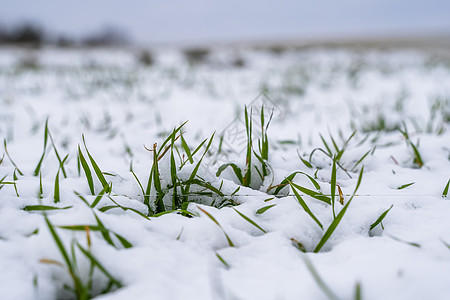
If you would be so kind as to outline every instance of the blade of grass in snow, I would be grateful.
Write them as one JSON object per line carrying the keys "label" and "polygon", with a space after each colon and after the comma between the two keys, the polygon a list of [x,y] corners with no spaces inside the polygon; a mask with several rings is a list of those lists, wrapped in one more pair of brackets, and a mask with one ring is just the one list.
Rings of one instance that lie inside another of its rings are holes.
{"label": "blade of grass in snow", "polygon": [[230,266],[223,258],[223,257],[216,252],[216,254],[215,252],[216,256],[219,260],[225,267],[227,269],[231,268],[230,267]]}
{"label": "blade of grass in snow", "polygon": [[96,225],[66,225],[62,226],[57,226],[58,228],[75,231],[86,231],[86,229],[92,230],[93,231],[97,231],[109,234],[112,234],[120,241],[124,248],[131,248],[132,244],[122,236],[102,226]]}
{"label": "blade of grass in snow", "polygon": [[64,159],[62,161],[57,172],[56,179],[55,177],[54,194],[54,203],[56,203],[60,202],[60,197],[59,180],[59,174],[62,166],[65,162],[67,159],[69,155],[66,155]]}
{"label": "blade of grass in snow", "polygon": [[90,206],[91,208],[95,208],[96,206],[101,200],[103,196],[106,192],[106,191],[105,187],[96,197]]}
{"label": "blade of grass in snow", "polygon": [[[316,180],[306,173],[299,171],[295,171],[297,172],[294,172],[288,176],[279,184],[275,186],[270,186],[267,191],[269,191],[275,188],[276,188],[274,193],[275,195],[279,193],[282,188],[290,184],[293,180],[297,174],[301,174],[306,176],[311,182],[318,191],[320,191],[320,186]],[[331,203],[331,198],[330,201]]]}
{"label": "blade of grass in snow", "polygon": [[42,179],[42,175],[43,174],[39,173],[39,185],[38,196],[37,194],[38,199],[43,199],[43,188]]}
{"label": "blade of grass in snow", "polygon": [[336,218],[335,209],[335,198],[336,180],[336,163],[337,159],[336,155],[333,159],[333,163],[331,177],[331,184],[330,182],[331,188],[331,199],[332,207],[333,217]]}
{"label": "blade of grass in snow", "polygon": [[357,281],[355,288],[355,295],[354,299],[357,300],[362,300],[362,291],[361,284],[358,282]]}
{"label": "blade of grass in snow", "polygon": [[34,176],[36,176],[39,174],[44,158],[45,157],[48,140],[48,118],[47,118],[45,123],[44,136],[44,141],[43,152],[39,161],[36,167],[34,172]]}
{"label": "blade of grass in snow", "polygon": [[327,229],[323,236],[314,250],[315,253],[319,252],[331,236],[339,224],[343,217],[350,204],[356,193],[360,185],[362,178],[364,167],[362,167],[359,176],[355,189],[353,194],[347,203],[333,220],[329,227]]}
{"label": "blade of grass in snow", "polygon": [[271,208],[277,205],[275,204],[271,205],[268,205],[261,208],[256,211],[256,214],[262,214]]}
{"label": "blade of grass in snow", "polygon": [[85,249],[78,243],[77,244],[78,248],[80,249],[91,262],[94,265],[105,275],[107,276],[111,283],[112,283],[119,288],[122,287],[122,284],[109,273],[103,266],[89,251]]}
{"label": "blade of grass in snow", "polygon": [[145,192],[143,187],[139,179],[133,170],[132,165],[132,161],[130,164],[130,171],[136,180],[138,184],[140,189],[141,189],[142,195],[145,196]]}
{"label": "blade of grass in snow", "polygon": [[256,223],[245,215],[240,212],[234,208],[232,209],[235,211],[244,219],[255,227],[262,231],[264,233],[268,233]]}
{"label": "blade of grass in snow", "polygon": [[323,226],[321,223],[311,211],[304,200],[302,198],[293,185],[290,183],[291,188],[295,195],[295,197],[306,213],[317,223],[319,227],[323,230]]}
{"label": "blade of grass in snow", "polygon": [[314,267],[312,263],[306,255],[302,255],[303,261],[304,259],[305,264],[316,282],[319,286],[322,291],[326,294],[329,299],[334,300],[339,300],[339,299],[336,295],[328,286],[323,280],[320,276],[316,269]]}
{"label": "blade of grass in snow", "polygon": [[[18,173],[22,176],[24,175],[13,160],[12,159],[8,151],[7,146],[7,142],[5,138],[4,140],[4,145],[5,153],[8,158],[13,166],[14,166],[16,170],[17,168]],[[3,159],[2,160],[3,162]]]}
{"label": "blade of grass in snow", "polygon": [[450,179],[449,179],[443,191],[442,196],[443,198],[447,198],[449,190],[450,184]]}
{"label": "blade of grass in snow", "polygon": [[405,184],[398,187],[396,188],[399,190],[404,189],[414,184],[416,182],[410,182],[412,183]]}
{"label": "blade of grass in snow", "polygon": [[230,247],[234,247],[234,245],[233,243],[223,228],[217,220],[209,213],[205,210],[198,206],[197,207],[197,208],[211,219],[221,230],[224,234]]}
{"label": "blade of grass in snow", "polygon": [[309,196],[318,200],[319,200],[328,204],[331,204],[331,199],[323,194],[311,190],[303,187],[292,182],[290,183],[297,189]]}
{"label": "blade of grass in snow", "polygon": [[391,209],[392,209],[393,205],[391,205],[390,208],[383,212],[376,221],[372,224],[371,225],[369,230],[373,230],[377,225],[381,223]]}
{"label": "blade of grass in snow", "polygon": [[85,173],[86,178],[89,186],[90,191],[92,195],[95,195],[94,186],[94,184],[92,174],[86,160],[85,159],[81,151],[81,149],[79,145],[78,148],[78,156],[83,169]]}
{"label": "blade of grass in snow", "polygon": [[62,160],[57,150],[56,145],[54,142],[51,132],[48,129],[48,135],[52,144],[55,154],[61,167],[61,170],[63,174],[64,178],[67,178],[67,175],[65,170],[64,165],[62,162]]}
{"label": "blade of grass in snow", "polygon": [[245,186],[244,182],[244,178],[243,178],[241,169],[235,164],[233,163],[229,163],[221,165],[216,173],[217,178],[226,168],[231,167],[233,170],[237,178],[242,185]]}
{"label": "blade of grass in snow", "polygon": [[304,165],[309,168],[313,168],[312,164],[306,160],[302,158],[299,152],[298,153],[298,149],[297,152],[298,156]]}
{"label": "blade of grass in snow", "polygon": [[105,188],[105,192],[108,193],[110,192],[108,183],[105,178],[102,172],[92,156],[91,155],[87,148],[85,140],[84,135],[82,135],[83,144],[84,144],[86,152],[87,153],[92,166],[97,176],[103,187],[104,190]]}
{"label": "blade of grass in snow", "polygon": [[421,245],[417,243],[411,242],[406,241],[399,238],[391,235],[387,235],[387,236],[396,241],[402,243],[418,248],[421,248]]}
{"label": "blade of grass in snow", "polygon": [[58,207],[43,205],[28,205],[23,208],[24,211],[39,211],[56,210],[63,210],[72,208],[74,206]]}

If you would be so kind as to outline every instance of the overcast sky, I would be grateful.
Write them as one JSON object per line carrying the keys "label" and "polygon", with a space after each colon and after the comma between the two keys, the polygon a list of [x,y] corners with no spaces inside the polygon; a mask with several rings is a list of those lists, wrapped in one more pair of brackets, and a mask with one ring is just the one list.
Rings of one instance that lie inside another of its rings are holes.
{"label": "overcast sky", "polygon": [[14,24],[26,20],[36,21],[46,29],[53,32],[79,36],[88,32],[97,31],[103,27],[113,25],[126,31],[134,41],[145,44],[158,43],[166,43],[256,41],[260,40],[344,37],[364,37],[372,35],[402,35],[450,33],[450,0],[430,0],[426,1],[406,0],[262,0],[225,0],[221,1],[209,0],[129,0],[125,1],[103,0],[81,0],[75,1],[53,0],[2,0],[0,12],[0,24],[7,25]]}

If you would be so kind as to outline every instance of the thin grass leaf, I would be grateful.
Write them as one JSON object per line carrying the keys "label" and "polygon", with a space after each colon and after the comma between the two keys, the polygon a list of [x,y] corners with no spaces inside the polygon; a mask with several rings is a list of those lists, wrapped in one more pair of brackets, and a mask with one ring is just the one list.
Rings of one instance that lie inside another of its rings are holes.
{"label": "thin grass leaf", "polygon": [[86,152],[88,155],[90,161],[95,173],[96,173],[97,177],[101,183],[106,193],[109,193],[110,192],[109,187],[109,185],[104,176],[98,165],[93,158],[87,148],[85,140],[84,135],[82,135],[83,144],[84,144]]}
{"label": "thin grass leaf", "polygon": [[252,220],[245,215],[240,212],[233,207],[234,212],[235,211],[244,219],[255,227],[262,231],[263,233],[267,233],[264,229],[260,227],[257,223]]}
{"label": "thin grass leaf", "polygon": [[198,206],[197,207],[198,209],[206,215],[221,229],[225,236],[230,247],[235,247],[233,243],[223,228],[217,220],[209,213],[205,210]]}
{"label": "thin grass leaf", "polygon": [[391,209],[392,209],[393,205],[391,205],[390,208],[383,212],[373,224],[372,223],[369,230],[373,230],[377,225],[381,223]]}
{"label": "thin grass leaf", "polygon": [[46,213],[43,214],[43,215],[48,228],[64,260],[67,267],[68,267],[69,271],[72,275],[76,275],[72,273],[73,267],[73,265],[68,253],[65,248],[63,244],[54,227],[50,221]]}
{"label": "thin grass leaf", "polygon": [[298,149],[297,152],[298,156],[304,165],[309,168],[313,168],[312,164],[306,160],[302,158],[299,152],[298,153]]}
{"label": "thin grass leaf", "polygon": [[60,156],[57,150],[56,145],[54,142],[51,132],[48,129],[48,135],[52,144],[55,154],[60,164],[62,173],[63,173],[64,178],[67,178],[67,175],[65,170],[64,165]]}
{"label": "thin grass leaf", "polygon": [[311,182],[317,190],[320,190],[320,186],[316,180],[309,175],[305,173],[300,171],[295,171],[297,172],[294,172],[288,176],[279,184],[275,186],[270,186],[267,191],[269,191],[275,188],[274,194],[276,195],[280,192],[282,188],[288,185],[289,185],[290,182],[292,182],[296,175],[299,174],[305,175]]}
{"label": "thin grass leaf", "polygon": [[95,195],[94,184],[92,174],[86,160],[85,159],[81,151],[81,149],[79,145],[78,147],[78,153],[79,159],[86,176],[90,191],[92,195]]}
{"label": "thin grass leaf", "polygon": [[244,180],[243,178],[241,169],[235,164],[233,163],[229,163],[221,165],[216,173],[216,176],[219,177],[220,175],[226,168],[231,167],[232,167],[233,170],[240,183],[245,186],[244,184]]}
{"label": "thin grass leaf", "polygon": [[313,198],[319,200],[328,204],[331,204],[331,199],[323,194],[311,190],[303,187],[292,182],[291,183],[296,189]]}
{"label": "thin grass leaf", "polygon": [[319,134],[320,137],[329,155],[331,156],[333,155],[331,150],[327,143],[321,134]]}
{"label": "thin grass leaf", "polygon": [[332,207],[333,217],[336,218],[335,209],[335,199],[336,181],[336,172],[337,174],[336,168],[336,164],[337,158],[336,155],[333,159],[333,163],[331,177],[331,184],[330,182],[331,188],[331,199]]}
{"label": "thin grass leaf", "polygon": [[450,179],[449,179],[443,191],[442,196],[443,198],[447,198],[449,190],[450,184]]}
{"label": "thin grass leaf", "polygon": [[47,147],[48,139],[48,118],[47,118],[45,123],[44,136],[44,141],[43,152],[39,161],[36,167],[34,172],[34,176],[37,176],[39,173],[45,156]]}
{"label": "thin grass leaf", "polygon": [[38,195],[38,199],[43,199],[43,188],[42,179],[42,175],[43,174],[39,173],[39,189],[37,197]]}
{"label": "thin grass leaf", "polygon": [[328,240],[331,236],[339,224],[348,208],[356,193],[359,188],[360,184],[361,184],[364,167],[365,166],[363,166],[360,172],[356,187],[353,194],[349,200],[336,217],[335,217],[330,225],[324,234],[316,247],[313,252],[318,253]]}
{"label": "thin grass leaf", "polygon": [[230,196],[234,196],[240,189],[240,185],[233,193],[232,192]]}
{"label": "thin grass leaf", "polygon": [[262,214],[271,208],[277,205],[275,204],[271,204],[273,205],[268,205],[261,208],[256,211],[256,214]]}
{"label": "thin grass leaf", "polygon": [[96,197],[90,206],[91,208],[95,208],[96,206],[101,200],[103,196],[106,192],[106,191],[105,187]]}
{"label": "thin grass leaf", "polygon": [[402,243],[418,248],[421,248],[421,245],[417,243],[413,242],[409,242],[399,238],[391,235],[387,235],[387,236],[396,241]]}
{"label": "thin grass leaf", "polygon": [[[4,145],[5,153],[8,158],[13,166],[14,166],[16,170],[17,168],[18,173],[22,176],[24,175],[13,160],[12,159],[8,151],[7,146],[7,142],[5,138],[4,140]],[[3,159],[2,160],[3,162]]]}
{"label": "thin grass leaf", "polygon": [[329,299],[334,300],[339,300],[339,299],[336,295],[328,286],[323,280],[320,276],[316,269],[314,267],[312,263],[306,255],[302,255],[302,257],[308,269],[316,282],[322,291],[326,294]]}
{"label": "thin grass leaf", "polygon": [[357,166],[366,158],[371,151],[373,151],[372,149],[370,150],[368,150],[354,165],[351,169],[351,172],[354,172],[355,171]]}
{"label": "thin grass leaf", "polygon": [[104,267],[89,251],[85,249],[78,243],[77,244],[78,247],[83,253],[91,262],[93,264],[105,275],[106,275],[111,282],[119,288],[122,287],[122,284],[107,271]]}
{"label": "thin grass leaf", "polygon": [[416,146],[410,141],[409,142],[413,150],[414,154],[414,163],[416,163],[420,169],[424,164],[424,163],[420,154]]}
{"label": "thin grass leaf", "polygon": [[54,191],[54,203],[56,203],[60,202],[60,197],[59,180],[59,174],[61,169],[61,165],[63,165],[67,159],[69,155],[66,155],[64,159],[62,161],[57,172],[55,180]]}
{"label": "thin grass leaf", "polygon": [[362,291],[361,284],[358,282],[357,281],[355,288],[355,295],[354,299],[357,300],[362,300]]}
{"label": "thin grass leaf", "polygon": [[58,207],[51,206],[45,205],[29,205],[22,208],[25,211],[41,211],[56,210],[60,210],[69,209],[73,207],[74,206]]}
{"label": "thin grass leaf", "polygon": [[56,175],[54,187],[54,203],[56,203],[60,202],[60,197],[59,180],[59,169]]}
{"label": "thin grass leaf", "polygon": [[181,143],[182,147],[186,153],[188,157],[188,161],[192,164],[194,163],[190,149],[187,143],[182,134],[181,135]]}
{"label": "thin grass leaf", "polygon": [[292,184],[290,184],[291,188],[295,195],[295,197],[306,213],[317,223],[319,227],[323,230],[323,226],[321,223],[312,212],[309,208],[306,203],[302,198],[295,188]]}
{"label": "thin grass leaf", "polygon": [[219,260],[225,267],[227,269],[231,268],[230,267],[230,265],[224,260],[222,256],[220,256],[216,251],[215,255],[216,253],[216,256]]}
{"label": "thin grass leaf", "polygon": [[404,189],[414,184],[416,182],[410,182],[412,183],[405,184],[398,187],[396,188],[399,190]]}

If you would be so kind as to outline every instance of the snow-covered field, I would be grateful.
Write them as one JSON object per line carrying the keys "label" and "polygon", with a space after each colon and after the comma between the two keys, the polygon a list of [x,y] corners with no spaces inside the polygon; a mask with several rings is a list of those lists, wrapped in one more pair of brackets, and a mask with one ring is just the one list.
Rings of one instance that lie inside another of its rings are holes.
{"label": "snow-covered field", "polygon": [[138,51],[123,49],[90,50],[52,49],[32,50],[0,48],[0,137],[3,144],[0,150],[0,299],[302,299],[450,299],[450,202],[445,196],[450,176],[450,57],[445,52],[412,50],[328,49],[315,48],[282,52],[246,49],[218,49],[206,54],[201,51],[187,53],[174,49],[155,50],[151,67],[140,63]]}

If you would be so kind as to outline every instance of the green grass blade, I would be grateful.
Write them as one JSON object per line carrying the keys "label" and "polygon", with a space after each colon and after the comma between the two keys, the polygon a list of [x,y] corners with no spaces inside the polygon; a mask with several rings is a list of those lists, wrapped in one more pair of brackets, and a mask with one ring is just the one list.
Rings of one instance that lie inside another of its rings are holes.
{"label": "green grass blade", "polygon": [[376,221],[372,224],[371,225],[369,230],[373,230],[377,225],[381,223],[388,213],[393,207],[393,205],[391,205],[390,208],[383,212]]}
{"label": "green grass blade", "polygon": [[236,164],[232,163],[229,163],[221,165],[216,173],[217,178],[226,168],[231,167],[232,167],[233,170],[240,183],[245,186],[244,179],[242,175],[242,171],[241,170]]}
{"label": "green grass blade", "polygon": [[215,253],[217,258],[218,258],[220,262],[224,265],[226,269],[229,269],[230,267],[230,265],[224,260],[222,256],[221,256],[217,253]]}
{"label": "green grass blade", "polygon": [[405,184],[398,187],[396,188],[399,190],[404,189],[414,184],[416,182],[410,182],[412,183]]}
{"label": "green grass blade", "polygon": [[323,236],[316,247],[313,252],[318,253],[322,248],[331,236],[339,224],[343,217],[348,207],[351,202],[351,200],[350,199],[347,203],[339,213],[333,220],[329,227],[327,229]]}
{"label": "green grass blade", "polygon": [[107,276],[110,281],[119,288],[123,285],[109,273],[104,267],[91,253],[91,252],[85,249],[78,243],[77,244],[78,248],[82,251],[85,256],[90,260],[92,264],[96,266],[105,276]]}
{"label": "green grass blade", "polygon": [[104,176],[101,170],[98,165],[93,158],[88,150],[84,137],[84,135],[83,134],[82,138],[84,145],[90,161],[95,173],[96,173],[97,177],[101,183],[106,193],[109,193],[110,192],[109,187],[109,185]]}
{"label": "green grass blade", "polygon": [[331,156],[333,155],[331,150],[327,143],[321,134],[319,134],[320,137],[326,149],[328,154]]}
{"label": "green grass blade", "polygon": [[105,187],[96,197],[90,206],[91,208],[95,208],[96,206],[101,200],[103,196],[106,192],[106,191]]}
{"label": "green grass blade", "polygon": [[244,219],[255,227],[262,231],[263,233],[267,233],[264,229],[260,227],[257,223],[252,220],[245,215],[240,212],[234,208],[232,209],[235,211]]}
{"label": "green grass blade", "polygon": [[331,199],[321,193],[319,193],[303,187],[292,182],[290,183],[298,190],[311,197],[326,203],[329,204],[331,204]]}
{"label": "green grass blade", "polygon": [[78,147],[78,154],[81,164],[86,176],[90,191],[92,195],[95,195],[94,184],[92,174],[86,160],[85,159],[81,151],[81,149],[79,145]]}
{"label": "green grass blade", "polygon": [[357,300],[362,300],[362,291],[361,284],[358,282],[357,281],[355,288],[355,295],[354,299]]}
{"label": "green grass blade", "polygon": [[23,208],[24,211],[39,211],[56,210],[60,210],[69,209],[73,207],[71,206],[62,207],[58,207],[43,205],[28,205]]}
{"label": "green grass blade", "polygon": [[317,271],[314,267],[312,263],[308,258],[306,255],[302,255],[302,257],[308,269],[316,282],[319,286],[322,291],[326,294],[329,299],[334,300],[339,300],[339,299],[323,280],[320,276]]}
{"label": "green grass blade", "polygon": [[223,228],[217,220],[209,213],[205,210],[198,206],[198,209],[204,213],[206,215],[221,229],[225,236],[230,247],[235,247],[233,243]]}
{"label": "green grass blade", "polygon": [[256,211],[256,214],[262,214],[271,208],[277,205],[275,204],[271,204],[273,205],[268,205],[261,208]]}
{"label": "green grass blade", "polygon": [[[12,159],[8,151],[7,146],[7,142],[5,138],[4,141],[4,145],[5,153],[8,158],[19,174],[22,176],[24,175],[13,160]],[[3,159],[2,160],[3,162]]]}
{"label": "green grass blade", "polygon": [[337,173],[336,168],[336,162],[337,158],[336,155],[333,159],[333,163],[331,177],[331,181],[330,186],[331,184],[331,199],[333,215],[334,219],[336,217],[335,210],[335,200],[336,182],[336,177]]}
{"label": "green grass blade", "polygon": [[50,221],[46,213],[43,214],[43,215],[48,228],[65,262],[70,272],[73,274],[72,271],[74,267],[68,253],[63,244],[55,229],[53,225]]}
{"label": "green grass blade", "polygon": [[450,184],[450,179],[449,179],[443,191],[442,196],[443,198],[447,198],[449,190]]}
{"label": "green grass blade", "polygon": [[182,147],[186,153],[188,157],[188,161],[192,164],[194,163],[190,149],[187,143],[182,134],[181,135],[181,143]]}
{"label": "green grass blade", "polygon": [[308,215],[317,223],[319,227],[323,230],[323,226],[321,223],[312,212],[309,208],[306,203],[302,198],[293,185],[291,183],[291,188],[295,195],[295,196],[299,203]]}

